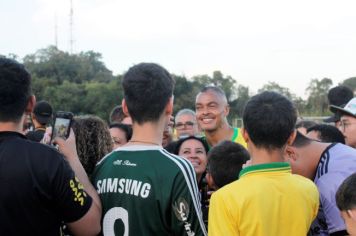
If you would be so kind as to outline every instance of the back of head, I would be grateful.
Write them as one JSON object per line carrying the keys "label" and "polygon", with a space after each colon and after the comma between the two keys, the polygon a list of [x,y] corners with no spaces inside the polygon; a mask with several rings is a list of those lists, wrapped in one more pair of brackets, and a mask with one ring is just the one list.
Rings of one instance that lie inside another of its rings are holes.
{"label": "back of head", "polygon": [[157,121],[163,112],[166,106],[173,94],[174,85],[174,81],[166,69],[165,69],[159,65],[152,63],[141,63],[130,68],[124,77],[122,82],[125,100],[132,120],[140,124],[147,122],[153,122]]}
{"label": "back of head", "polygon": [[275,92],[266,91],[260,94],[253,96],[246,104],[243,115],[243,124],[251,140],[257,148],[278,149],[283,147],[294,130],[297,118],[297,112],[292,102],[282,95]]}
{"label": "back of head", "polygon": [[115,106],[112,110],[110,114],[110,123],[121,123],[126,116],[123,111],[121,105],[117,105],[119,106]]}
{"label": "back of head", "polygon": [[328,95],[329,105],[340,106],[344,106],[347,102],[353,98],[353,92],[350,88],[346,86],[340,85],[341,86],[337,86],[329,90]]}
{"label": "back of head", "polygon": [[345,144],[345,140],[344,136],[340,130],[334,126],[323,124],[318,124],[307,129],[307,133],[308,133],[312,131],[318,132],[320,141],[323,142],[329,142],[333,143],[335,142]]}
{"label": "back of head", "polygon": [[244,164],[250,159],[249,154],[245,148],[240,144],[229,141],[222,141],[211,149],[208,155],[208,170],[212,177],[214,181],[216,186],[220,188],[238,179],[239,174],[242,169],[243,164]]}
{"label": "back of head", "polygon": [[308,145],[313,141],[311,140],[310,139],[299,132],[297,132],[296,136],[292,144],[292,146],[299,148],[297,147],[303,147]]}
{"label": "back of head", "polygon": [[336,202],[338,207],[341,211],[345,211],[353,209],[356,209],[356,173],[354,173],[343,181],[344,182],[340,185],[336,194]]}
{"label": "back of head", "polygon": [[0,57],[0,122],[18,122],[21,118],[25,110],[31,95],[31,76],[24,67],[24,66],[13,60],[4,57]]}
{"label": "back of head", "polygon": [[306,130],[311,127],[316,125],[318,124],[314,121],[310,120],[302,120],[298,121],[295,127],[298,129],[299,128],[305,128]]}
{"label": "back of head", "polygon": [[97,162],[103,158],[107,154],[112,151],[112,142],[110,134],[108,128],[107,124],[100,118],[95,116],[81,116],[79,117],[75,117],[72,127],[75,134],[76,141],[76,145],[79,158],[82,164],[88,175],[92,173]]}
{"label": "back of head", "polygon": [[47,125],[50,121],[52,117],[52,114],[53,110],[51,105],[46,101],[41,101],[37,102],[34,108],[33,112],[35,116],[35,119],[42,125]]}

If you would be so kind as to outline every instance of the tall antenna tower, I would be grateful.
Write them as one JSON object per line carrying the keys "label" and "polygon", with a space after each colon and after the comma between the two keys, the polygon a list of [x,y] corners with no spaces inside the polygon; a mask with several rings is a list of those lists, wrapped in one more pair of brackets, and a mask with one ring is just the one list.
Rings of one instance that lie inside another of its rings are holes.
{"label": "tall antenna tower", "polygon": [[72,0],[70,0],[70,37],[69,41],[70,45],[70,54],[74,53],[73,52],[74,45],[73,30],[73,4]]}

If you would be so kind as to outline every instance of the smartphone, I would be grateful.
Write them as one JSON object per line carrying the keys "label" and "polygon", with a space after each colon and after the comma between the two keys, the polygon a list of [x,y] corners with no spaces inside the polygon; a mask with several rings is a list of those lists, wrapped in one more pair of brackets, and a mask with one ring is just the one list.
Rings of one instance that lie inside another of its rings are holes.
{"label": "smartphone", "polygon": [[67,139],[70,133],[70,130],[73,119],[73,113],[69,112],[59,111],[55,114],[53,125],[52,128],[52,133],[51,140],[52,140],[56,137],[60,137],[64,139]]}

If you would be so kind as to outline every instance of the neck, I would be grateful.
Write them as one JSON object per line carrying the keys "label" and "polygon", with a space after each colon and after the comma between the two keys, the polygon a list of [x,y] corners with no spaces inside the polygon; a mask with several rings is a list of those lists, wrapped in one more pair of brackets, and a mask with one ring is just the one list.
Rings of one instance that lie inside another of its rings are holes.
{"label": "neck", "polygon": [[228,125],[230,124],[224,123],[222,126],[215,130],[209,131],[205,131],[206,140],[210,146],[214,146],[220,142],[220,141],[227,140],[231,140],[232,136],[233,136],[234,130],[233,128]]}
{"label": "neck", "polygon": [[35,119],[33,117],[32,121],[35,129],[44,128],[45,130],[46,127],[41,124]]}
{"label": "neck", "polygon": [[283,148],[281,149],[270,150],[262,148],[256,148],[251,142],[249,146],[248,144],[248,151],[250,152],[251,160],[251,164],[253,165],[269,163],[276,162],[285,162],[285,160],[283,156]]}
{"label": "neck", "polygon": [[313,140],[311,144],[306,146],[305,154],[306,153],[310,153],[310,156],[308,156],[310,164],[310,173],[306,177],[312,180],[312,182],[315,178],[317,167],[321,158],[321,156],[322,154],[331,143],[323,143],[314,141]]}
{"label": "neck", "polygon": [[157,123],[147,122],[141,125],[140,125],[135,122],[133,124],[133,134],[131,140],[128,144],[136,144],[138,143],[156,145],[162,145],[163,132],[164,128],[161,124]]}
{"label": "neck", "polygon": [[23,125],[22,125],[24,121],[24,120],[22,117],[21,120],[18,122],[0,122],[0,132],[3,131],[9,131],[22,133],[23,129],[22,131]]}

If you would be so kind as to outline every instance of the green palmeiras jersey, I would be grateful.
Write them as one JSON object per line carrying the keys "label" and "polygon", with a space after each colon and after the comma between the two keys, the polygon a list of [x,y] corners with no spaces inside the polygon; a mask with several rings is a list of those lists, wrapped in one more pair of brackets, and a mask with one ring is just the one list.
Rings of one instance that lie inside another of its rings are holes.
{"label": "green palmeiras jersey", "polygon": [[101,200],[103,213],[102,224],[103,234],[109,236],[128,235],[206,235],[206,230],[202,219],[198,188],[194,170],[191,164],[186,160],[180,157],[170,154],[161,147],[157,146],[134,145],[119,148],[106,156],[98,163],[94,171],[92,179]]}

